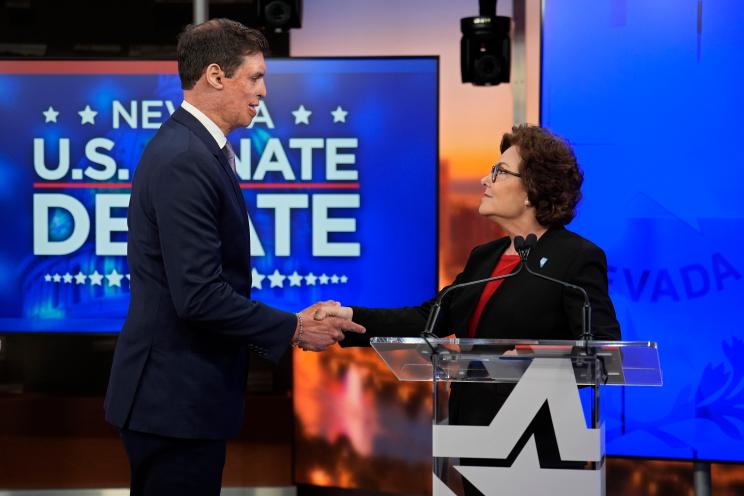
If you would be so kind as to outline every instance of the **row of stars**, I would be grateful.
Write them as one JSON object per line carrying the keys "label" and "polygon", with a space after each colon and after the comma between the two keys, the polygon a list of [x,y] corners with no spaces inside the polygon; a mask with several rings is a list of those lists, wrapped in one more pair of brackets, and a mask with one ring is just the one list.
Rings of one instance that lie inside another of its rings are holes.
{"label": "row of stars", "polygon": [[[301,124],[310,125],[309,119],[313,112],[305,108],[305,105],[300,105],[298,109],[292,112],[295,119],[294,125]],[[339,105],[335,110],[330,112],[333,118],[333,123],[346,123],[346,118],[349,112],[345,110]]]}
{"label": "row of stars", "polygon": [[74,280],[75,285],[82,285],[89,281],[92,286],[102,286],[102,282],[105,277],[109,287],[121,287],[121,282],[125,277],[128,281],[130,278],[130,274],[120,274],[114,269],[109,274],[101,274],[96,270],[92,273],[86,274],[81,271],[74,275],[68,272],[64,274],[55,273],[54,275],[48,273],[44,275],[44,280],[48,282],[68,284],[72,284]]}
{"label": "row of stars", "polygon": [[[259,273],[254,267],[252,273],[252,289],[263,289],[264,279],[268,279],[270,288],[278,287],[284,288],[284,280],[288,280],[289,287],[300,287],[303,283],[307,286],[334,284],[344,284],[348,282],[348,276],[334,274],[330,276],[324,273],[318,276],[311,272],[305,275],[299,274],[296,270],[290,275],[281,274],[277,269],[271,274],[267,275]],[[102,286],[103,278],[107,280],[109,287],[121,287],[121,283],[124,278],[130,280],[130,274],[120,274],[114,268],[109,274],[101,274],[96,270],[88,275],[80,271],[74,275],[68,272],[64,274],[44,274],[45,282],[68,284],[84,285],[87,281],[93,286]]]}
{"label": "row of stars", "polygon": [[[309,125],[310,116],[314,113],[301,104],[296,110],[292,111],[295,120],[294,125],[301,124]],[[84,109],[78,112],[81,119],[81,125],[89,124],[94,125],[98,112],[93,110],[88,104]],[[333,123],[346,123],[346,118],[349,112],[345,110],[340,106],[336,106],[338,107],[330,113],[333,118]],[[47,110],[42,113],[46,123],[57,123],[57,119],[60,113],[53,106],[49,106]]]}
{"label": "row of stars", "polygon": [[280,273],[277,268],[271,275],[260,274],[254,267],[252,270],[252,288],[257,289],[263,289],[263,280],[268,278],[270,284],[270,288],[278,287],[283,288],[285,279],[287,279],[290,287],[295,286],[300,287],[303,283],[307,286],[334,284],[344,284],[348,282],[348,277],[345,275],[338,276],[336,273],[330,276],[324,273],[318,276],[311,272],[303,276],[295,270],[291,275],[285,275]]}
{"label": "row of stars", "polygon": [[[83,110],[76,112],[80,115],[81,121],[81,125],[89,124],[94,125],[95,123],[95,118],[98,113],[97,111],[92,110],[90,106],[86,104],[86,106]],[[49,106],[49,107],[46,111],[42,112],[46,123],[57,123],[57,119],[60,113],[53,106]]]}

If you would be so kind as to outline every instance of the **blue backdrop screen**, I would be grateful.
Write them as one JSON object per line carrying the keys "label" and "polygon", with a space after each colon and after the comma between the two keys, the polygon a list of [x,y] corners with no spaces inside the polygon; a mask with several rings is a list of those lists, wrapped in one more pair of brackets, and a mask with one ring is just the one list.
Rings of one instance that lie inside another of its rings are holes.
{"label": "blue backdrop screen", "polygon": [[664,377],[662,388],[604,388],[603,413],[607,421],[608,454],[650,457],[744,461],[744,351],[742,306],[744,302],[744,150],[741,146],[744,76],[741,54],[744,49],[744,10],[736,0],[709,2],[694,0],[549,0],[545,2],[543,51],[542,123],[573,143],[585,172],[584,198],[572,227],[607,250],[611,291],[625,339],[658,341]]}
{"label": "blue backdrop screen", "polygon": [[[316,301],[330,299],[373,306],[412,304],[431,296],[436,289],[438,130],[438,71],[436,58],[396,58],[392,59],[306,59],[268,60],[267,78],[268,96],[250,127],[230,134],[252,229],[253,299],[294,312]],[[183,99],[174,62],[54,62],[6,61],[0,63],[0,211],[3,227],[0,255],[0,332],[36,331],[113,332],[119,331],[128,306],[129,285],[126,252],[126,218],[131,179],[144,146]],[[390,284],[390,279],[405,280],[405,285]]]}

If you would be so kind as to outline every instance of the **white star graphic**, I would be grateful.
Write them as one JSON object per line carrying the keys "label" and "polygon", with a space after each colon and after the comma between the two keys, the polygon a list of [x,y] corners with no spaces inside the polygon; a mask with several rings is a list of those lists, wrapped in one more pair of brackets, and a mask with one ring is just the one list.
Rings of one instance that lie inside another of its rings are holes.
{"label": "white star graphic", "polygon": [[72,283],[73,276],[68,272],[63,275],[63,279],[64,283],[68,284]]}
{"label": "white star graphic", "polygon": [[81,284],[85,284],[85,279],[86,281],[87,277],[81,270],[79,273],[74,276],[76,283],[76,284],[80,285]]}
{"label": "white star graphic", "polygon": [[61,281],[61,277],[60,274],[57,273],[56,272],[52,278],[52,279],[55,283],[59,283]]}
{"label": "white star graphic", "polygon": [[57,123],[57,118],[59,114],[59,112],[55,110],[52,106],[48,106],[50,107],[45,111],[41,113],[43,114],[45,119],[45,123],[54,122],[52,123]]}
{"label": "white star graphic", "polygon": [[93,270],[95,271],[88,276],[91,282],[91,285],[102,285],[102,281],[103,277],[97,270]]}
{"label": "white star graphic", "polygon": [[77,112],[81,117],[81,126],[87,123],[91,124],[95,124],[94,120],[97,112],[92,110],[88,104],[84,110]]}
{"label": "white star graphic", "polygon": [[274,269],[276,270],[270,275],[268,277],[270,281],[271,282],[270,287],[283,287],[283,282],[286,277],[280,273],[279,273],[278,269]]}
{"label": "white star graphic", "polygon": [[49,273],[45,274],[44,279],[46,282],[50,282],[52,281],[52,277]]}
{"label": "white star graphic", "polygon": [[336,284],[339,282],[339,277],[335,274],[334,273],[331,277],[331,283]]}
{"label": "white star graphic", "polygon": [[319,278],[320,284],[323,285],[328,284],[329,278],[324,272]]}
{"label": "white star graphic", "polygon": [[120,274],[115,270],[117,269],[113,269],[112,272],[105,276],[108,281],[108,282],[109,287],[116,286],[121,287],[121,280],[122,280],[124,276]]}
{"label": "white star graphic", "polygon": [[346,284],[348,280],[348,277],[346,275],[342,275],[340,278],[340,282]]}
{"label": "white star graphic", "polygon": [[309,125],[309,118],[312,112],[306,109],[305,109],[304,105],[300,105],[298,109],[292,112],[295,118],[294,125],[300,124],[304,124]]}
{"label": "white star graphic", "polygon": [[289,277],[290,287],[293,286],[301,286],[301,284],[303,277],[299,275],[297,271],[295,270]]}
{"label": "white star graphic", "polygon": [[267,276],[260,274],[254,267],[251,274],[252,282],[252,283],[251,287],[257,289],[262,289],[262,283],[263,279]]}
{"label": "white star graphic", "polygon": [[331,111],[331,115],[333,116],[333,122],[336,123],[340,122],[345,123],[346,121],[346,117],[349,111],[345,111],[341,106],[337,106],[337,108],[333,111]]}
{"label": "white star graphic", "polygon": [[317,276],[316,276],[311,272],[305,276],[305,279],[307,286],[316,285]]}

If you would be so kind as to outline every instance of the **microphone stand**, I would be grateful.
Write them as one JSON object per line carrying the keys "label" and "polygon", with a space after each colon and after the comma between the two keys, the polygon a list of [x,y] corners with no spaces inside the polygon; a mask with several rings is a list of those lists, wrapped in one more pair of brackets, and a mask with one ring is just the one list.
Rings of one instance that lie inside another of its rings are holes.
{"label": "microphone stand", "polygon": [[[582,333],[581,338],[584,342],[584,352],[589,355],[589,342],[593,340],[593,334],[591,330],[591,307],[588,294],[582,287],[541,274],[534,271],[527,265],[527,256],[530,250],[537,242],[537,238],[535,234],[529,234],[525,241],[520,237],[515,238],[515,247],[522,258],[522,262],[528,273],[539,278],[549,281],[580,292],[583,296],[584,300],[582,311]],[[521,239],[522,250],[516,248],[517,244]]]}
{"label": "microphone stand", "polygon": [[[429,313],[424,330],[420,335],[429,347],[431,351],[433,360],[434,355],[438,354],[436,347],[428,340],[439,338],[433,331],[436,325],[441,309],[441,304],[445,296],[450,292],[454,290],[474,285],[487,283],[512,277],[521,272],[522,268],[526,266],[525,259],[521,259],[517,270],[508,274],[481,279],[453,285],[446,288],[439,294]],[[517,239],[515,237],[515,248]]]}

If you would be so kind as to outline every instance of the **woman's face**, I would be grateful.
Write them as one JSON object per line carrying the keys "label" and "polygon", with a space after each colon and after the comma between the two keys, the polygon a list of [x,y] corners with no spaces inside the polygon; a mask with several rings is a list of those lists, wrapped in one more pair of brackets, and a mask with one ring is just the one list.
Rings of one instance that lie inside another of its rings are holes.
{"label": "woman's face", "polygon": [[514,146],[510,146],[502,155],[500,160],[496,165],[495,179],[492,180],[492,175],[491,171],[481,179],[481,183],[485,188],[479,207],[479,214],[497,221],[513,219],[517,219],[527,214],[530,209],[527,192],[523,185],[521,178],[517,176],[521,171],[521,159],[518,149]]}

